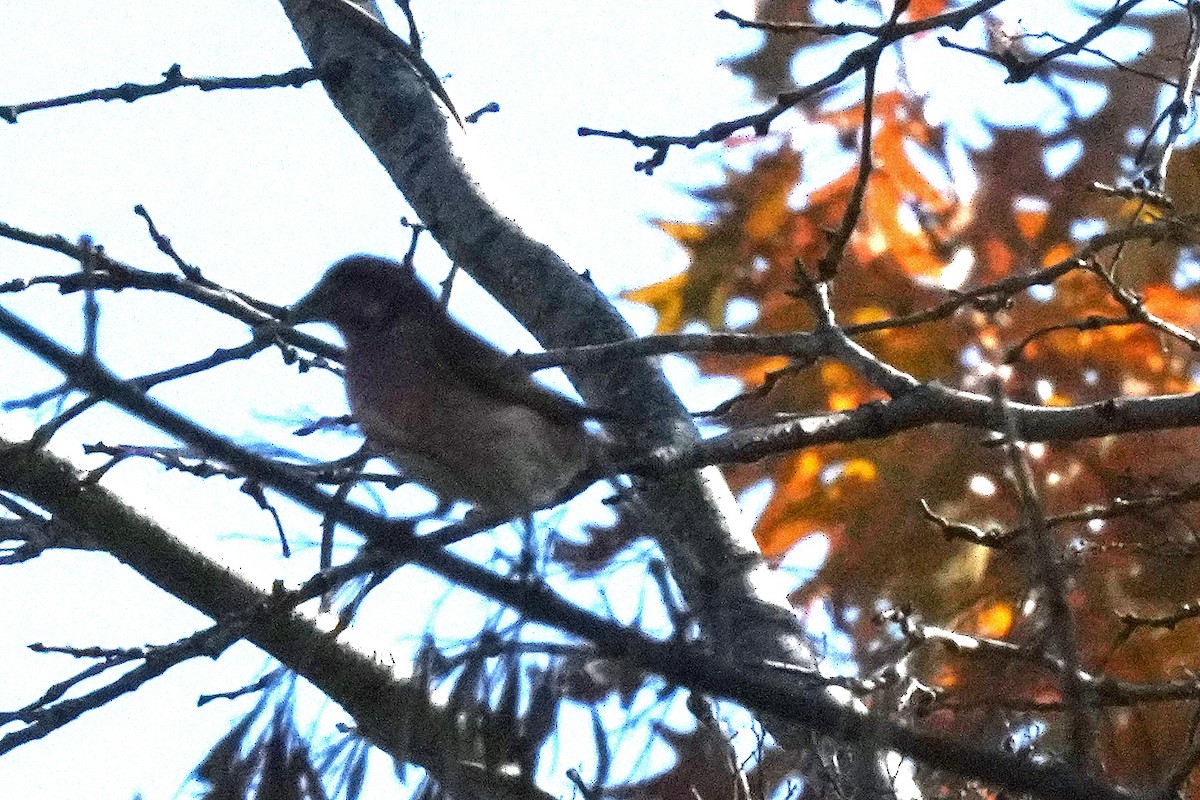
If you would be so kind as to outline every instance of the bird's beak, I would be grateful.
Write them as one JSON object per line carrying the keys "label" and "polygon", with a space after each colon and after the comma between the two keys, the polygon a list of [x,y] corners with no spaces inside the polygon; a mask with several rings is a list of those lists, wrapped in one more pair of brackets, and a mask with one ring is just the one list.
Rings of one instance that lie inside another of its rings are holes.
{"label": "bird's beak", "polygon": [[322,320],[326,318],[327,314],[325,293],[321,291],[321,287],[317,287],[287,309],[286,320],[288,324],[295,325]]}

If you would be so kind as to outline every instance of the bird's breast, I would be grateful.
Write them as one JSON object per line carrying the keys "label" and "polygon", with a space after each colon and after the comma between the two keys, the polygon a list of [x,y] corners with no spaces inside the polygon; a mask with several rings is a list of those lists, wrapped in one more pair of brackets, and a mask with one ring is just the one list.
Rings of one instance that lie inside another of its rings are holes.
{"label": "bird's breast", "polygon": [[589,457],[589,435],[581,424],[552,420],[535,409],[488,395],[454,378],[454,374],[431,363],[428,350],[395,347],[362,351],[346,361],[347,394],[353,414],[371,444],[408,475],[446,500],[459,499],[499,512],[520,513],[549,505],[586,468]]}

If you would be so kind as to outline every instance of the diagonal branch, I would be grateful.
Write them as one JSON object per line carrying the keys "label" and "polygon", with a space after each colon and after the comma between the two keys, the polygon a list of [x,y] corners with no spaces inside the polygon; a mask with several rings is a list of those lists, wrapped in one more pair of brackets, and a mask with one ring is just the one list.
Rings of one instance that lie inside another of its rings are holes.
{"label": "diagonal branch", "polygon": [[[579,136],[598,136],[626,140],[635,146],[652,148],[653,153],[648,159],[635,165],[635,169],[649,174],[664,163],[671,147],[680,146],[692,149],[702,144],[721,142],[743,129],[751,128],[756,135],[765,135],[776,118],[803,101],[840,84],[852,76],[876,63],[885,49],[906,37],[941,27],[960,29],[971,19],[1000,4],[1004,0],[978,0],[968,6],[938,15],[900,24],[888,24],[868,30],[877,37],[874,41],[848,54],[837,68],[815,82],[780,95],[774,105],[760,112],[736,119],[720,122],[691,136],[670,136],[664,135],[640,136],[625,130],[618,132],[582,127],[578,130]],[[738,19],[727,13],[719,18]]]}
{"label": "diagonal branch", "polygon": [[[222,626],[218,638],[232,631],[263,649],[291,670],[305,677],[354,717],[365,737],[395,758],[425,766],[444,785],[465,790],[468,796],[488,796],[495,791],[530,800],[551,800],[522,777],[493,772],[485,774],[457,762],[445,736],[453,736],[455,722],[445,716],[416,683],[398,680],[390,667],[340,642],[278,598],[261,591],[233,572],[208,559],[129,506],[109,490],[80,478],[68,461],[20,444],[0,440],[0,487],[48,509],[55,518],[93,538],[104,549],[167,592],[209,616]],[[392,524],[370,515],[377,534],[386,532]],[[137,686],[117,683],[109,691],[120,692]],[[290,486],[284,470],[273,478]],[[154,674],[138,675],[147,680]]]}
{"label": "diagonal branch", "polygon": [[[318,74],[332,76],[323,83],[333,103],[370,148],[439,245],[546,346],[578,346],[629,340],[634,334],[620,314],[588,278],[575,271],[552,249],[531,237],[487,200],[454,144],[457,136],[427,86],[403,59],[326,0],[280,0]],[[715,470],[679,472],[642,486],[653,533],[689,606],[707,623],[716,612],[725,615],[732,649],[776,661],[810,665],[815,662],[805,643],[803,629],[779,587],[771,581],[768,568],[721,475]],[[641,440],[630,443],[636,451],[696,442],[697,428],[656,365],[644,359],[567,372],[588,404],[609,408],[637,424],[629,426]]]}
{"label": "diagonal branch", "polygon": [[[437,710],[380,664],[334,641],[292,610],[295,600],[286,593],[268,596],[194,552],[101,487],[81,482],[68,462],[24,445],[0,441],[0,488],[31,500],[95,537],[101,546],[167,591],[219,621],[235,620],[250,640],[318,686],[356,718],[366,735],[388,752],[425,765],[446,781],[472,784],[469,769],[446,754],[439,741],[422,738]],[[1048,798],[1126,800],[1130,795],[1057,763],[999,750],[980,749],[872,716],[831,698],[819,673],[747,668],[744,660],[729,661],[683,639],[657,640],[574,606],[545,585],[499,575],[417,537],[399,542],[414,562],[454,583],[523,612],[529,618],[593,643],[603,656],[622,659],[682,686],[735,701],[749,709],[831,737],[840,742],[886,747],[934,767],[947,769],[1017,791]],[[58,368],[75,384],[178,436],[181,432],[245,472],[257,474],[262,483],[336,519],[374,541],[396,541],[398,525],[363,509],[345,504],[329,509],[326,496],[274,465],[185,420],[95,364],[69,352],[0,307],[0,331]],[[486,773],[489,780],[508,780],[505,791],[537,793],[523,778]]]}
{"label": "diagonal branch", "polygon": [[[35,702],[17,711],[0,713],[0,725],[20,720],[27,724],[23,727],[0,736],[0,756],[19,746],[44,737],[75,720],[88,711],[96,709],[121,696],[132,692],[181,663],[200,656],[217,657],[237,639],[217,625],[197,632],[171,644],[145,648],[118,656],[106,656],[103,661],[52,687]],[[141,659],[141,664],[115,678],[111,683],[79,696],[63,699],[63,695],[72,687],[113,667]],[[52,648],[30,647],[45,652]]]}

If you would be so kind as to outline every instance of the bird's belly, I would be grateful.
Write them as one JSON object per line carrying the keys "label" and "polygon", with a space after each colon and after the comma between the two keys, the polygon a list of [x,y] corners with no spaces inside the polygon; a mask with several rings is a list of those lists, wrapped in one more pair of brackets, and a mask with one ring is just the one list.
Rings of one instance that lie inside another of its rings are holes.
{"label": "bird's belly", "polygon": [[527,407],[500,403],[471,393],[442,392],[398,401],[394,393],[388,414],[378,410],[387,407],[375,402],[352,403],[352,410],[369,441],[407,476],[430,489],[444,501],[462,500],[496,513],[518,514],[547,506],[587,467],[587,436],[579,426],[556,423]]}

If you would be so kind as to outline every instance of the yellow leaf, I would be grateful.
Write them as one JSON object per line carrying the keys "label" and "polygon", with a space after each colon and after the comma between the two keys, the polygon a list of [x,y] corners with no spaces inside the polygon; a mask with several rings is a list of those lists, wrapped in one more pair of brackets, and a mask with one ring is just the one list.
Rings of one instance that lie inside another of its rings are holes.
{"label": "yellow leaf", "polygon": [[1001,638],[1007,635],[1011,629],[1014,621],[1013,607],[1007,601],[993,604],[979,614],[977,630],[980,635],[996,638]]}
{"label": "yellow leaf", "polygon": [[666,220],[654,220],[653,224],[685,248],[693,246],[705,240],[710,234],[710,226],[703,223],[693,222],[682,222]]}
{"label": "yellow leaf", "polygon": [[639,289],[622,292],[623,299],[651,306],[658,313],[655,334],[675,332],[682,327],[684,314],[684,292],[690,278],[685,272],[665,280]]}
{"label": "yellow leaf", "polygon": [[874,462],[864,458],[855,458],[843,464],[842,477],[849,479],[853,479],[864,482],[874,481],[877,477],[877,470]]}

